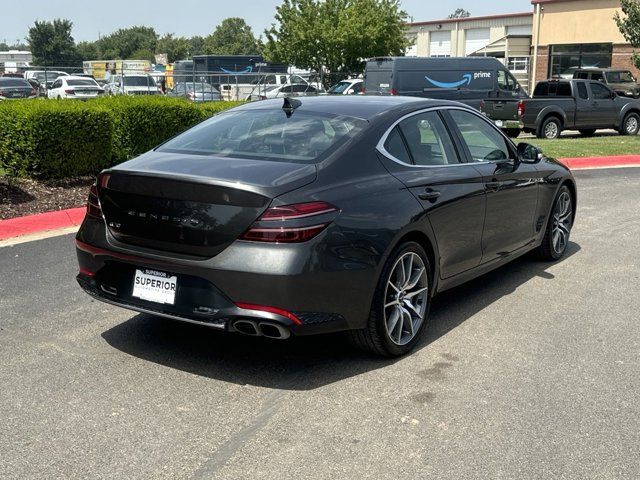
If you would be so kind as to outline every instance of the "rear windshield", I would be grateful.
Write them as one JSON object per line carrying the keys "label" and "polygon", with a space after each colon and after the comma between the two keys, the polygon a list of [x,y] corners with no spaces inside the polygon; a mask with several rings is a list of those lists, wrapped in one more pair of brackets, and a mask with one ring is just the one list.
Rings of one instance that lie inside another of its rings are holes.
{"label": "rear windshield", "polygon": [[391,71],[392,62],[385,62],[375,63],[371,62],[367,67],[365,74],[365,85],[367,92],[389,93],[391,88],[392,69]]}
{"label": "rear windshield", "polygon": [[0,86],[7,87],[27,87],[31,88],[31,86],[26,80],[20,79],[16,79],[8,77],[4,77],[6,78],[0,78]]}
{"label": "rear windshield", "polygon": [[125,86],[154,86],[156,85],[152,77],[140,76],[125,76],[123,80]]}
{"label": "rear windshield", "polygon": [[541,82],[536,85],[533,96],[536,97],[544,96],[567,97],[572,97],[571,86],[569,82]]}
{"label": "rear windshield", "polygon": [[93,87],[97,86],[97,84],[94,80],[90,79],[75,79],[71,80],[67,80],[67,84],[70,86],[93,86]]}
{"label": "rear windshield", "polygon": [[356,118],[311,112],[295,111],[288,119],[283,109],[253,110],[226,112],[218,115],[176,137],[158,148],[158,151],[213,155],[234,158],[262,159],[276,161],[314,163],[320,161],[363,129],[367,122]]}
{"label": "rear windshield", "polygon": [[342,81],[330,88],[327,92],[330,93],[342,93],[348,89],[351,85],[351,82],[346,81]]}

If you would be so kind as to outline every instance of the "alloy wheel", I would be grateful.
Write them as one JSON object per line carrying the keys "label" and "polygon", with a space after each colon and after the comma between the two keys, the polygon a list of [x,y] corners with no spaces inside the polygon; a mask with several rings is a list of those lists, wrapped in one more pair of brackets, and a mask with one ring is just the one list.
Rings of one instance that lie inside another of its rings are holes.
{"label": "alloy wheel", "polygon": [[558,198],[554,211],[553,218],[552,239],[553,247],[556,253],[561,254],[565,249],[567,245],[571,228],[572,214],[571,197],[565,190]]}
{"label": "alloy wheel", "polygon": [[405,345],[413,339],[420,329],[426,314],[428,303],[428,280],[426,267],[421,257],[412,251],[401,256],[394,265],[389,276],[385,290],[384,309],[384,317],[387,334],[391,341],[397,345]]}
{"label": "alloy wheel", "polygon": [[558,135],[558,125],[554,122],[553,121],[548,123],[545,127],[544,133],[546,138],[549,139],[553,139],[557,137]]}
{"label": "alloy wheel", "polygon": [[638,118],[634,116],[629,116],[625,123],[625,128],[627,133],[630,134],[634,134],[638,129]]}

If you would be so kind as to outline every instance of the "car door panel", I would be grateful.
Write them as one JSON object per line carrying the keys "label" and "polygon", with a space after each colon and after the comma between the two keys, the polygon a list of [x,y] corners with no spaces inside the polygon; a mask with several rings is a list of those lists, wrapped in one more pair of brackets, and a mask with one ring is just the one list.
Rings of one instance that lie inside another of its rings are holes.
{"label": "car door panel", "polygon": [[[436,239],[439,256],[439,270],[442,278],[447,278],[479,265],[482,257],[481,242],[485,211],[485,193],[482,174],[470,165],[463,164],[458,161],[459,155],[439,116],[435,119],[433,115],[438,113],[429,111],[431,124],[437,122],[443,128],[438,132],[447,144],[442,151],[430,141],[431,135],[423,133],[417,137],[408,136],[409,140],[397,131],[390,132],[386,146],[390,151],[385,148],[379,148],[380,157],[387,169],[403,183],[421,205],[430,223]],[[424,152],[423,162],[440,162],[440,164],[416,165],[416,156]],[[403,151],[403,145],[410,145],[414,147],[411,154],[407,151]],[[415,144],[420,138],[420,145]],[[417,114],[414,118],[420,120]]]}

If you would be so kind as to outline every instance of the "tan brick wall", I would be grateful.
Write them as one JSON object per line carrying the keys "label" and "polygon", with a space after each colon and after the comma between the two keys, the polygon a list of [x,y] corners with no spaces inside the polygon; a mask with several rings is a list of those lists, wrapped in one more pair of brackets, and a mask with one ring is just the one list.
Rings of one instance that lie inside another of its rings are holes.
{"label": "tan brick wall", "polygon": [[[531,85],[535,88],[535,84],[539,81],[547,79],[548,75],[548,63],[549,59],[548,54],[549,49],[545,46],[539,46],[536,64],[536,68],[534,74],[534,80]],[[533,91],[533,88],[530,89]]]}
{"label": "tan brick wall", "polygon": [[632,57],[634,49],[628,44],[618,44],[613,46],[612,68],[627,69],[631,71],[636,78],[640,79],[640,71],[634,65],[632,61]]}

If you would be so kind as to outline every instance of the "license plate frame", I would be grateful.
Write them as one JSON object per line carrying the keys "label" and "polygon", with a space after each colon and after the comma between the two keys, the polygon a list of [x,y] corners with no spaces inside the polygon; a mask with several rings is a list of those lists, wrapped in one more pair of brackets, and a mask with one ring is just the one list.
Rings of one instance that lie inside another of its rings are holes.
{"label": "license plate frame", "polygon": [[170,305],[175,305],[175,299],[178,286],[178,276],[165,272],[147,268],[136,268],[133,277],[133,284],[132,297],[159,304]]}

